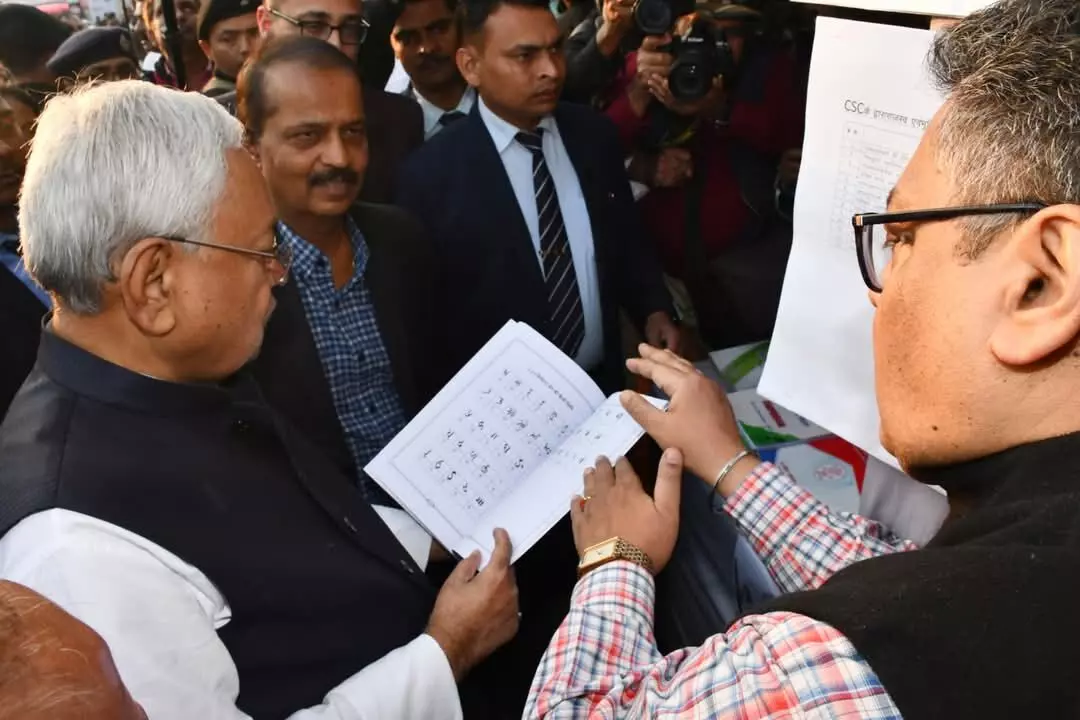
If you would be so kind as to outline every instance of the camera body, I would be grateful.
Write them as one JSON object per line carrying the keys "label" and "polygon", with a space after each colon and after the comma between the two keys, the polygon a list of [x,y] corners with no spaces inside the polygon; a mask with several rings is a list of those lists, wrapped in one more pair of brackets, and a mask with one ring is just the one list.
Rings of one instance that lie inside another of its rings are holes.
{"label": "camera body", "polygon": [[701,99],[711,90],[714,78],[718,76],[734,77],[735,63],[726,32],[713,24],[709,19],[693,14],[696,6],[695,0],[635,0],[633,15],[639,31],[645,35],[663,35],[672,31],[680,17],[692,16],[683,33],[676,32],[671,43],[662,49],[674,56],[669,78],[669,86],[674,97],[681,101],[693,101]]}
{"label": "camera body", "polygon": [[701,18],[695,18],[685,32],[674,36],[672,42],[665,49],[674,57],[668,78],[668,84],[673,97],[681,101],[695,101],[703,98],[711,91],[715,77],[734,78],[735,63],[727,35],[724,30]]}

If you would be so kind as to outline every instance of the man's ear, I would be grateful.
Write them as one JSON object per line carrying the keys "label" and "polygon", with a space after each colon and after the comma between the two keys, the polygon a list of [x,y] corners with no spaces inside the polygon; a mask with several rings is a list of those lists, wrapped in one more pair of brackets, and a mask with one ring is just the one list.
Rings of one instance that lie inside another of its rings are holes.
{"label": "man's ear", "polygon": [[145,334],[157,337],[165,335],[175,327],[176,317],[172,303],[176,296],[176,274],[174,265],[181,250],[177,243],[159,238],[147,238],[136,243],[122,258],[118,274],[118,287],[126,313],[133,323]]}
{"label": "man's ear", "polygon": [[261,169],[261,155],[259,149],[258,141],[245,129],[243,136],[243,145],[246,150],[254,160],[257,166]]}
{"label": "man's ear", "polygon": [[199,40],[198,43],[205,56],[212,61],[211,49],[209,42],[203,40]]}
{"label": "man's ear", "polygon": [[1080,331],[1080,205],[1056,205],[1042,211],[1020,226],[1002,249],[1002,255],[996,259],[1003,276],[1002,316],[990,336],[990,348],[1000,362],[1017,368],[1040,362],[1073,345]]}
{"label": "man's ear", "polygon": [[268,6],[264,4],[262,4],[257,7],[256,14],[257,25],[261,36],[264,36],[268,33],[272,19]]}
{"label": "man's ear", "polygon": [[457,51],[456,56],[456,60],[459,71],[468,84],[474,88],[479,87],[480,80],[479,75],[479,66],[481,61],[479,48],[472,42],[468,40]]}

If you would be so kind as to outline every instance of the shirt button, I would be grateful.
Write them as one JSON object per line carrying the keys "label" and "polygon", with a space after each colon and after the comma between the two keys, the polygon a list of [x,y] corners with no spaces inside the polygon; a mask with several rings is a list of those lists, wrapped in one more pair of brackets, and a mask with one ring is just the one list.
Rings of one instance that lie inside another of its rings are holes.
{"label": "shirt button", "polygon": [[239,432],[244,433],[250,431],[250,425],[247,421],[243,420],[236,420],[234,423],[234,428]]}
{"label": "shirt button", "polygon": [[414,574],[414,569],[410,563],[403,559],[400,562],[403,569],[409,574]]}

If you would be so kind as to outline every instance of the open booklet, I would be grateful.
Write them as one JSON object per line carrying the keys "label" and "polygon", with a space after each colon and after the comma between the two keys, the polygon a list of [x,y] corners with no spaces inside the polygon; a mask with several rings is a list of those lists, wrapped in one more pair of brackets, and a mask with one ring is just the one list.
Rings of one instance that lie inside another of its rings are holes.
{"label": "open booklet", "polygon": [[[510,532],[515,562],[568,511],[573,494],[581,492],[583,472],[601,455],[614,458],[626,453],[643,434],[641,427],[624,411],[616,395],[607,398],[580,367],[527,324],[512,321],[504,326],[364,470],[435,538],[447,548],[463,556],[480,549],[485,561],[495,546],[491,532],[498,526]],[[666,408],[666,401],[649,398],[657,407]]]}

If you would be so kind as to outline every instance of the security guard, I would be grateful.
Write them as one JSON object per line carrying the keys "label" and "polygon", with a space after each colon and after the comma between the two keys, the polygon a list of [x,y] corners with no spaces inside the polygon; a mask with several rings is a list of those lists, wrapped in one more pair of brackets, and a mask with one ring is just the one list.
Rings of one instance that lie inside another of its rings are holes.
{"label": "security guard", "polygon": [[200,46],[214,65],[213,77],[202,89],[203,94],[213,97],[235,90],[236,78],[243,63],[254,50],[259,39],[256,17],[257,0],[205,0],[200,8],[197,23],[197,32]]}

